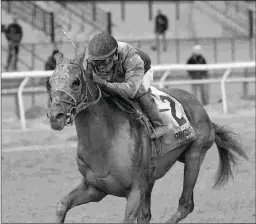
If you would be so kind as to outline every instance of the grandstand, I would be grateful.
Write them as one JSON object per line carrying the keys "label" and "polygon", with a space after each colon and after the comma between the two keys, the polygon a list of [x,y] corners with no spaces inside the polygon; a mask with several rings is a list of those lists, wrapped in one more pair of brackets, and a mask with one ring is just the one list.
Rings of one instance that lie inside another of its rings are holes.
{"label": "grandstand", "polygon": [[[176,19],[177,9],[174,3],[162,3],[154,2],[152,11],[154,16],[159,8],[168,16],[170,25],[167,34],[169,45],[168,52],[156,56],[157,52],[152,52],[151,47],[154,42],[153,26],[154,22],[148,19],[148,7],[146,2],[137,3],[127,2],[125,5],[125,20],[122,20],[120,6],[121,4],[117,2],[110,2],[106,3],[100,2],[94,7],[88,3],[79,3],[73,4],[67,3],[65,7],[58,1],[48,1],[50,2],[36,1],[27,2],[15,1],[12,2],[2,1],[2,24],[7,24],[11,22],[11,17],[16,14],[25,15],[18,12],[26,8],[27,12],[25,17],[20,16],[20,22],[24,30],[24,36],[21,48],[19,66],[21,70],[42,69],[44,62],[52,50],[53,46],[51,39],[54,35],[54,46],[58,46],[66,55],[72,57],[74,52],[66,38],[60,30],[60,26],[69,33],[73,40],[77,42],[79,48],[83,48],[89,38],[96,33],[101,31],[108,30],[109,25],[107,21],[109,11],[112,16],[112,33],[120,40],[125,39],[135,44],[139,42],[142,49],[150,53],[153,63],[180,63],[186,58],[194,42],[199,42],[205,47],[207,55],[208,61],[223,61],[217,48],[222,48],[225,44],[225,49],[221,53],[226,60],[247,60],[254,57],[254,52],[250,52],[251,44],[248,38],[249,32],[248,13],[247,15],[246,6],[240,3],[238,12],[234,14],[237,6],[232,3],[233,1],[215,2],[213,8],[213,2],[209,1],[200,2],[196,1],[194,5],[189,2],[182,2],[179,7],[179,20]],[[242,57],[240,53],[239,58],[235,55],[230,56],[232,52],[233,39],[237,39],[238,47],[246,49]],[[2,38],[2,64],[5,64],[7,42],[5,38]],[[40,27],[50,27],[54,27],[54,33],[43,31]],[[49,17],[53,13],[55,23],[51,25]],[[225,13],[227,2],[231,2],[228,6],[228,11]],[[38,21],[36,25],[30,22],[34,20]],[[222,17],[214,15],[222,14]],[[20,61],[26,61],[26,65]],[[255,22],[255,11],[253,19]],[[33,10],[37,12],[37,14],[33,13]]]}

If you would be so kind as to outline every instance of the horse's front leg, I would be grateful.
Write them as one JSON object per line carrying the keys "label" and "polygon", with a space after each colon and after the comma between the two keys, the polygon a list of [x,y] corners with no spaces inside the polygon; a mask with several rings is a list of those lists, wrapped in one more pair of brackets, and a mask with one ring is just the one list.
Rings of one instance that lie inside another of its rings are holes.
{"label": "horse's front leg", "polygon": [[137,217],[140,211],[141,206],[143,198],[142,198],[144,194],[145,190],[144,192],[142,185],[138,183],[136,183],[131,189],[131,190],[127,198],[127,202],[125,214],[124,223],[135,223]]}
{"label": "horse's front leg", "polygon": [[74,207],[80,205],[85,204],[91,202],[95,202],[99,201],[107,195],[103,192],[87,184],[85,180],[83,179],[79,185],[57,203],[56,214],[56,223],[64,223],[65,218],[68,211],[69,210]]}
{"label": "horse's front leg", "polygon": [[148,188],[145,192],[145,196],[141,203],[140,212],[138,216],[137,221],[139,223],[146,224],[150,223],[151,217],[151,195],[154,184],[155,183],[151,183]]}

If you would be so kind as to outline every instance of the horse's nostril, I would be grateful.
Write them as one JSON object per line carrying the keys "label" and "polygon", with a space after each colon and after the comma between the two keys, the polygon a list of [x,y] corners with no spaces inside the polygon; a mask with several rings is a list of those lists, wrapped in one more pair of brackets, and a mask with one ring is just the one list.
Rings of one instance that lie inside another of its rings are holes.
{"label": "horse's nostril", "polygon": [[61,113],[57,114],[55,118],[57,119],[55,120],[61,119],[64,115],[64,113]]}

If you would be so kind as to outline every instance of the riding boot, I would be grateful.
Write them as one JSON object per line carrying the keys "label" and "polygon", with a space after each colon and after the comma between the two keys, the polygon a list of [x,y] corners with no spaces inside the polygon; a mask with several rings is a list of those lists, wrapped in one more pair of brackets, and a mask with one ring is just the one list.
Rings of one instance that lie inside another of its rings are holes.
{"label": "riding boot", "polygon": [[149,92],[146,93],[137,99],[137,100],[140,105],[142,109],[146,114],[151,122],[154,128],[154,132],[151,136],[151,139],[156,139],[166,134],[170,131],[170,128],[166,125],[164,123],[161,117],[160,118],[160,114],[156,104],[154,100],[151,96]]}

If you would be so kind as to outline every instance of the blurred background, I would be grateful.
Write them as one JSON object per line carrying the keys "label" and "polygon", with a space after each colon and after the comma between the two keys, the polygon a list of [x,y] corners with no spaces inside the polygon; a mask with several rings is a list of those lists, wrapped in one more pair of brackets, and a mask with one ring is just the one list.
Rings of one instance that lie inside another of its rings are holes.
{"label": "blurred background", "polygon": [[[75,43],[78,49],[82,51],[92,37],[96,34],[103,31],[111,33],[117,40],[129,42],[136,47],[140,48],[149,54],[153,65],[160,64],[186,64],[193,51],[195,45],[200,46],[200,53],[208,63],[246,62],[255,60],[255,1],[143,1],[139,2],[119,1],[111,2],[89,1],[1,1],[1,34],[2,72],[37,70],[53,70],[45,64],[52,64],[54,50],[60,51],[68,58],[74,57],[75,49],[61,31],[62,27]],[[19,117],[17,106],[17,89],[23,79],[2,80],[2,112],[4,118],[13,117]],[[24,100],[26,113],[33,108],[40,108],[35,112],[45,114],[47,96],[43,91],[26,93]],[[243,98],[254,95],[255,86],[253,82],[248,84],[244,94],[243,83],[229,84],[230,94],[237,94]],[[10,47],[7,34],[12,23],[18,24],[22,31],[21,38],[17,41],[18,49]],[[156,34],[156,19],[159,11],[166,17],[168,24],[167,28],[162,33],[167,47],[161,48],[161,34]],[[209,101],[213,103],[220,101],[220,89],[219,84],[211,84],[209,88]],[[231,76],[254,76],[255,69],[238,68],[232,71]],[[189,79],[187,72],[183,71],[173,71],[169,79]],[[39,87],[44,85],[45,79],[35,79],[30,79],[27,86]],[[216,78],[223,75],[224,70],[210,71],[210,78]],[[163,73],[156,72],[154,79],[159,79]],[[187,85],[179,87],[192,91],[192,87]]]}

